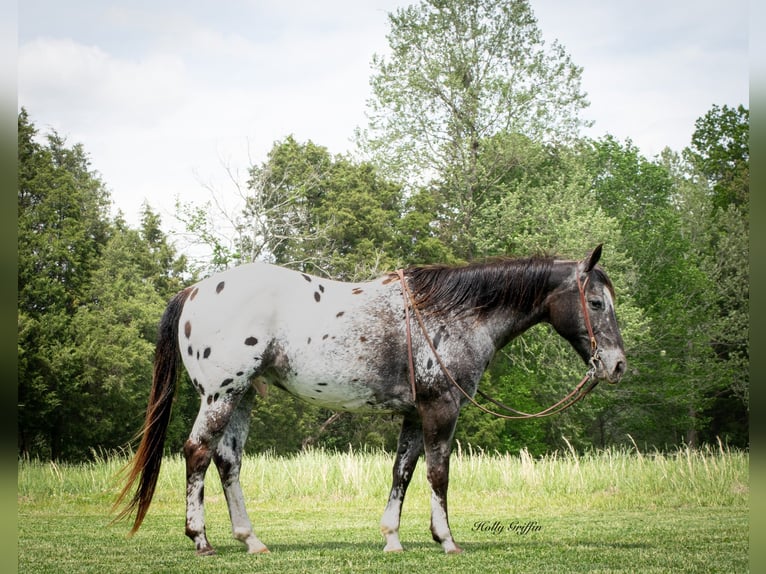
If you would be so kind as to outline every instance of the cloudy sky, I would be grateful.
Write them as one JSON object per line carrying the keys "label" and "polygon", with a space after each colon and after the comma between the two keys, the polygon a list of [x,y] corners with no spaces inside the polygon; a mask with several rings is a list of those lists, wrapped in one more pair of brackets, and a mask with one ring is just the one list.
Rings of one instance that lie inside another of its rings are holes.
{"label": "cloudy sky", "polygon": [[[374,53],[386,54],[387,13],[410,3],[406,0],[231,0],[222,3],[199,0],[137,0],[118,2],[99,0],[26,0],[19,2],[18,99],[40,131],[55,129],[71,143],[82,143],[112,194],[112,200],[133,224],[144,200],[163,215],[167,228],[175,225],[172,215],[175,200],[203,202],[209,199],[209,186],[225,196],[233,190],[226,169],[244,181],[248,165],[261,163],[274,142],[292,134],[300,141],[311,140],[337,154],[351,150],[354,128],[365,125],[365,102],[369,95],[370,59]],[[695,121],[715,104],[748,105],[748,0],[530,0],[546,41],[559,40],[583,71],[583,85],[591,103],[585,115],[596,122],[587,135],[612,134],[622,140],[629,138],[650,158],[667,146],[678,151],[688,145]]]}

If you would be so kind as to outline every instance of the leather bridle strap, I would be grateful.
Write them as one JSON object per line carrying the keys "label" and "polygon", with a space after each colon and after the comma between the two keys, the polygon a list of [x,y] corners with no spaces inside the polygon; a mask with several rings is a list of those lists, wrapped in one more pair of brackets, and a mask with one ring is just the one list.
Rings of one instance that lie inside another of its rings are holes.
{"label": "leather bridle strap", "polygon": [[595,357],[598,345],[592,327],[589,315],[585,293],[585,288],[591,276],[587,277],[584,283],[581,282],[579,273],[576,273],[576,278],[579,294],[582,309],[584,317],[584,321],[586,326],[590,341],[591,351],[591,360]]}

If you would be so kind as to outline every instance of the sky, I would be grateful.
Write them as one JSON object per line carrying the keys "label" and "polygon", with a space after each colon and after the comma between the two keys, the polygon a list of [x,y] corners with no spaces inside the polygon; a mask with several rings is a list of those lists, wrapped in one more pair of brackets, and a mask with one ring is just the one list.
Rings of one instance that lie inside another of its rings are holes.
{"label": "sky", "polygon": [[[54,129],[71,144],[81,143],[109,190],[116,208],[135,226],[144,201],[161,215],[166,229],[180,228],[173,215],[176,201],[202,204],[211,198],[211,188],[225,202],[236,194],[233,180],[245,184],[248,166],[261,164],[274,143],[290,136],[327,147],[332,154],[354,151],[354,128],[365,126],[372,54],[387,54],[388,13],[411,3],[407,0],[182,0],[111,2],[104,0],[25,0],[18,5],[18,105],[25,108],[41,134]],[[650,159],[667,147],[679,151],[689,145],[695,121],[714,105],[749,106],[748,0],[530,0],[546,43],[558,40],[583,71],[582,86],[591,104],[583,116],[595,122],[584,134],[595,138],[609,133],[622,141],[629,139]]]}

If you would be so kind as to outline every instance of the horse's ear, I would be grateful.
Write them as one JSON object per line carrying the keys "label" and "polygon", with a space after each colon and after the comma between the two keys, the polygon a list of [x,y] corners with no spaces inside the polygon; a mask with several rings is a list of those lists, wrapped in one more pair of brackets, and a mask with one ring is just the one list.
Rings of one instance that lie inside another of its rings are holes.
{"label": "horse's ear", "polygon": [[599,244],[591,253],[585,260],[585,273],[590,272],[595,266],[598,262],[601,256],[602,252],[603,244]]}

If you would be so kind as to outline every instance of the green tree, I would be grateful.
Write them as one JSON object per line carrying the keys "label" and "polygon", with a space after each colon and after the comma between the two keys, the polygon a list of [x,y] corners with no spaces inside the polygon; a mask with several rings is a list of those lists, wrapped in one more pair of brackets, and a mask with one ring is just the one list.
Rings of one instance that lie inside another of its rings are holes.
{"label": "green tree", "polygon": [[303,269],[335,278],[348,280],[375,277],[396,263],[395,233],[401,212],[401,192],[399,187],[382,179],[372,165],[364,162],[358,163],[341,156],[332,157],[326,149],[309,142],[302,144],[289,137],[274,146],[264,164],[251,169],[249,188],[252,193],[245,208],[246,221],[258,222],[261,232],[249,235],[265,242],[264,250],[278,264],[299,265]]}
{"label": "green tree", "polygon": [[[87,458],[93,450],[112,450],[126,445],[141,425],[151,384],[153,351],[157,325],[168,297],[179,289],[185,276],[185,258],[178,258],[161,229],[159,217],[145,206],[140,230],[130,229],[121,217],[109,219],[109,192],[93,170],[81,145],[67,146],[64,139],[54,133],[40,142],[25,109],[19,115],[19,137],[18,398],[18,423],[19,451],[24,455],[73,460]],[[181,392],[178,401],[181,405],[171,436],[180,449],[179,429],[187,433],[191,422],[188,396]]]}
{"label": "green tree", "polygon": [[[445,243],[454,244],[460,257],[469,258],[474,254],[470,242],[474,212],[493,181],[481,168],[487,165],[490,151],[482,146],[496,133],[521,134],[536,141],[571,141],[585,123],[578,114],[588,104],[580,88],[581,69],[575,66],[559,43],[546,47],[527,0],[425,0],[416,5],[399,9],[389,16],[391,28],[388,38],[391,57],[374,56],[372,64],[375,71],[371,81],[373,95],[368,104],[369,129],[358,134],[360,143],[376,162],[415,188],[436,179],[441,197],[438,220]],[[491,170],[496,175],[501,157]]]}
{"label": "green tree", "polygon": [[[119,217],[113,223],[111,233],[92,274],[89,288],[71,323],[74,336],[68,343],[68,353],[76,366],[77,378],[72,384],[77,386],[79,399],[75,404],[61,405],[67,414],[71,449],[70,458],[88,453],[90,448],[110,450],[121,447],[131,440],[142,424],[152,380],[152,364],[158,324],[169,296],[181,288],[183,258],[177,258],[159,227],[159,217],[145,206],[141,230],[132,229]],[[168,438],[168,448],[179,452],[187,436],[199,406],[199,399],[186,380],[180,384]]]}
{"label": "green tree", "polygon": [[[749,111],[741,105],[736,108],[714,105],[705,115],[696,121],[691,145],[677,161],[676,176],[685,192],[681,199],[688,233],[695,236],[695,247],[702,262],[701,267],[708,279],[712,296],[708,323],[709,343],[715,355],[714,373],[721,386],[712,390],[711,403],[701,415],[707,418],[706,426],[700,433],[703,439],[711,441],[720,436],[740,446],[748,445],[749,391]],[[697,208],[689,209],[690,204]]]}
{"label": "green tree", "polygon": [[[583,166],[581,147],[544,145],[519,136],[497,135],[485,147],[492,148],[491,161],[485,168],[496,182],[476,215],[474,242],[478,253],[489,255],[500,253],[533,254],[551,254],[575,259],[583,256],[599,243],[605,243],[604,265],[617,288],[619,318],[629,363],[646,335],[646,321],[632,296],[633,263],[625,251],[619,221],[603,209],[591,192],[590,174]],[[485,377],[482,388],[502,401],[528,412],[537,412],[555,403],[569,392],[585,373],[585,367],[570,346],[544,324],[530,330],[499,353]],[[601,422],[608,419],[607,413],[626,391],[623,386],[599,389],[575,408],[548,419],[520,422],[475,421],[469,429],[477,437],[497,436],[492,448],[515,450],[524,447],[536,454],[554,447],[564,447],[563,436],[578,448],[612,441]],[[491,170],[495,157],[506,157],[503,167],[493,174]],[[487,432],[498,425],[503,432]]]}
{"label": "green tree", "polygon": [[23,109],[18,116],[19,175],[18,180],[18,402],[19,445],[22,452],[60,457],[65,453],[68,421],[63,405],[74,405],[78,399],[77,372],[66,343],[72,339],[71,321],[85,296],[92,272],[108,236],[107,210],[109,203],[108,192],[96,173],[90,169],[89,159],[80,145],[68,147],[64,139],[54,132],[41,143],[36,140],[37,132]]}
{"label": "green tree", "polygon": [[749,202],[749,110],[741,105],[736,108],[714,105],[709,111],[695,122],[695,128],[687,155],[698,172],[706,178],[712,190],[714,206],[720,210],[732,205],[743,208],[746,213]]}
{"label": "green tree", "polygon": [[625,248],[635,263],[636,279],[633,294],[649,321],[649,335],[633,362],[633,391],[620,410],[624,425],[635,428],[631,435],[650,444],[698,443],[699,432],[709,423],[704,415],[714,396],[726,385],[720,378],[714,354],[710,344],[711,312],[715,294],[705,268],[704,236],[710,212],[706,205],[706,198],[691,185],[682,183],[675,175],[668,154],[655,161],[645,160],[631,142],[622,144],[608,137],[594,143],[589,170],[593,179],[593,192],[601,205],[619,221]]}

